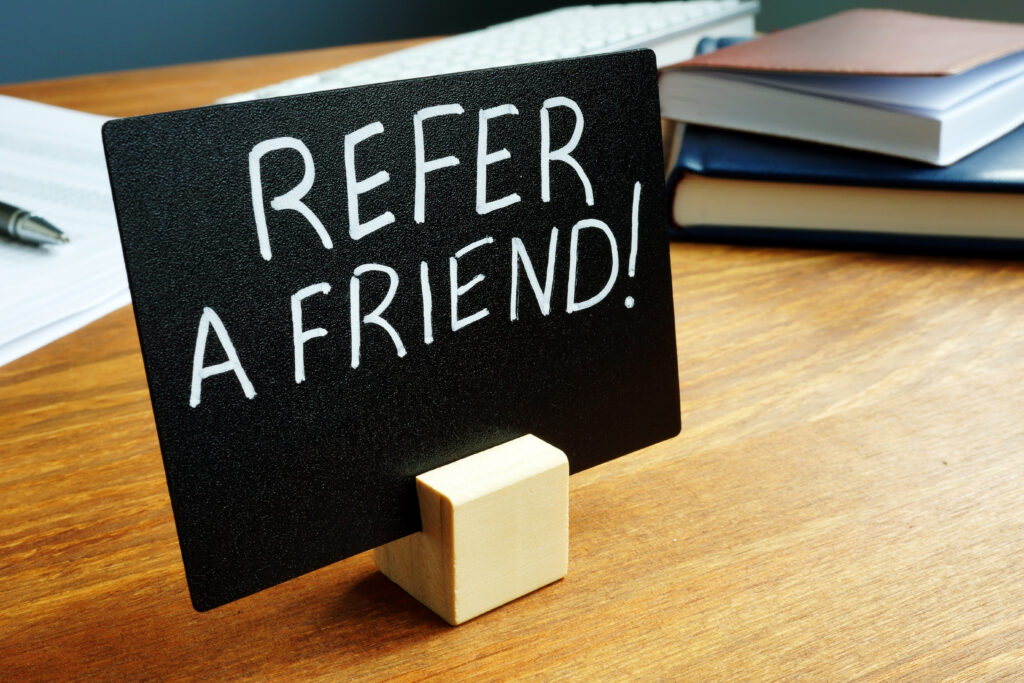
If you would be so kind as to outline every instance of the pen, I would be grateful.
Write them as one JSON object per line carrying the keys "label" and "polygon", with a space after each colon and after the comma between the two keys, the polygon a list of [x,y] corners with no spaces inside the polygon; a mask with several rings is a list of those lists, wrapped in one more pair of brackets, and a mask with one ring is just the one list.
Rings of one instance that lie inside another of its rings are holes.
{"label": "pen", "polygon": [[0,201],[0,232],[5,233],[18,240],[33,244],[57,244],[70,242],[68,237],[60,230],[48,221],[27,211]]}

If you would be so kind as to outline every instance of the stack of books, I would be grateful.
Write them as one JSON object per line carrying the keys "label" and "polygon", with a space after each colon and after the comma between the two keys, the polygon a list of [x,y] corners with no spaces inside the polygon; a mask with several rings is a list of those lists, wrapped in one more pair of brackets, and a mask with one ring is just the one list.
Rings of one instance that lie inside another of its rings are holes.
{"label": "stack of books", "polygon": [[1020,249],[1024,238],[1024,25],[957,19],[886,10],[853,10],[754,40],[723,47],[664,70],[661,77],[662,115],[683,122],[669,184],[672,219],[679,234],[690,238],[792,243],[845,243],[856,246]]}

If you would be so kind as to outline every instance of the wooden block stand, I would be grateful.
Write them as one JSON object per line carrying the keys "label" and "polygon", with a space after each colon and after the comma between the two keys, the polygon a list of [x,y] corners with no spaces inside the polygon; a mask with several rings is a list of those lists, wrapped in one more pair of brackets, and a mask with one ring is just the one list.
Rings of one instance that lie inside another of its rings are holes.
{"label": "wooden block stand", "polygon": [[375,548],[374,558],[381,572],[452,625],[457,625],[566,576],[568,558],[568,460],[562,451],[534,436],[527,435],[418,476],[416,482],[423,531]]}

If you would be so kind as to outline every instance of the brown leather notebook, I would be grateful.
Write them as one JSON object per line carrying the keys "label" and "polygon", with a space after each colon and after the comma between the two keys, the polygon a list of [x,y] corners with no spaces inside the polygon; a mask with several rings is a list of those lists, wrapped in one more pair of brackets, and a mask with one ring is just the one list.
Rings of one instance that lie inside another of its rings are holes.
{"label": "brown leather notebook", "polygon": [[950,18],[892,10],[858,9],[844,12],[691,59],[668,68],[710,68],[740,70],[891,76],[944,76],[958,73],[1016,52],[1024,51],[1024,24],[1018,24]]}

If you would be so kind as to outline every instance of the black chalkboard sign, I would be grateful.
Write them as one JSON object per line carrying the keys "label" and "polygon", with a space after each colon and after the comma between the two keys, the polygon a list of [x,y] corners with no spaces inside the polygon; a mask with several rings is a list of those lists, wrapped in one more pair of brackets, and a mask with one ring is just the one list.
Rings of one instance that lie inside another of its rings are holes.
{"label": "black chalkboard sign", "polygon": [[679,433],[680,421],[655,62],[649,50],[435,77],[110,121],[103,129],[108,163],[145,365],[190,594],[198,611],[221,605],[419,529],[415,475],[529,432],[565,450],[575,472]]}

